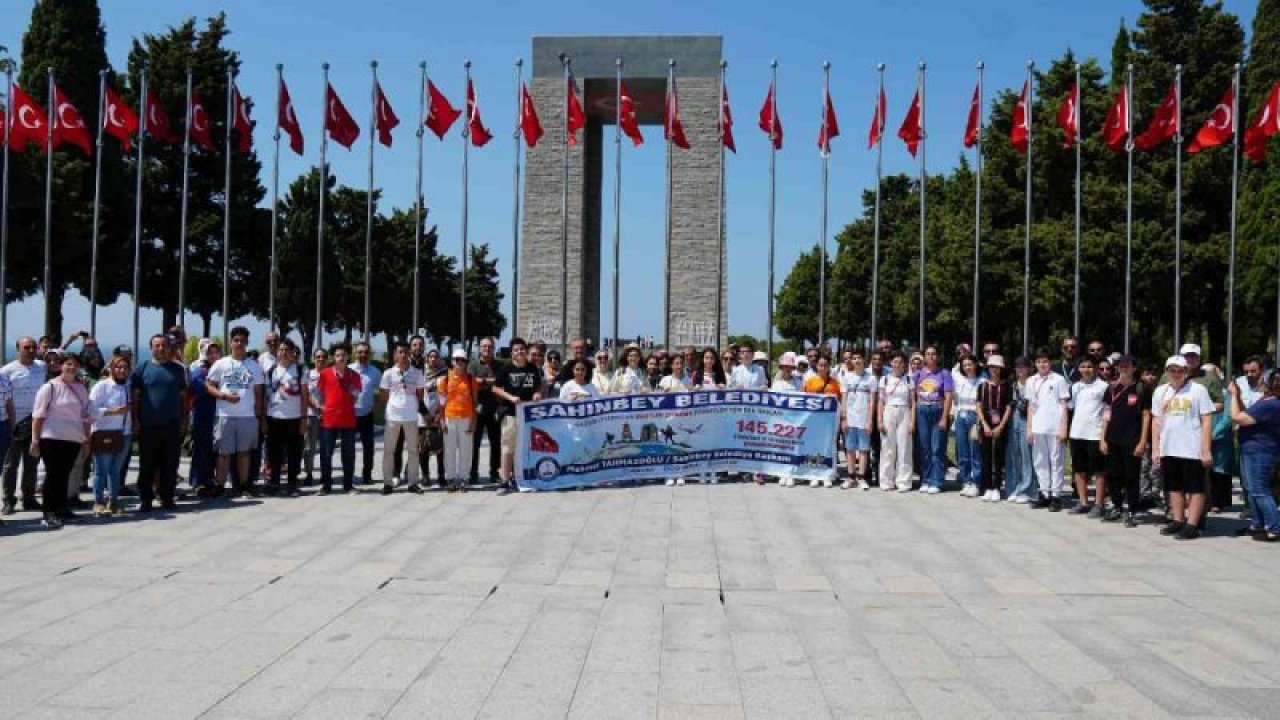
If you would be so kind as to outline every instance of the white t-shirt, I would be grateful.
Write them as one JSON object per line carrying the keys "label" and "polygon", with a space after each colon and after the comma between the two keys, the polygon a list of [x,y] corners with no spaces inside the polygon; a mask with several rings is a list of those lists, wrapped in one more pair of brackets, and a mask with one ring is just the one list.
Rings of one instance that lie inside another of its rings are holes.
{"label": "white t-shirt", "polygon": [[402,371],[398,366],[393,365],[382,374],[379,388],[388,392],[388,397],[385,416],[387,421],[400,422],[416,422],[418,418],[418,391],[425,389],[426,384],[425,377],[421,371],[411,366]]}
{"label": "white t-shirt", "polygon": [[285,420],[296,420],[302,417],[303,406],[302,385],[299,373],[299,368],[296,363],[286,368],[277,363],[266,373],[267,397],[267,414],[270,418]]}
{"label": "white t-shirt", "polygon": [[1071,420],[1069,435],[1072,439],[1096,441],[1101,439],[1101,428],[1103,412],[1107,406],[1105,395],[1109,387],[1107,383],[1096,378],[1090,383],[1078,381],[1072,385],[1070,406],[1075,410]]}
{"label": "white t-shirt", "polygon": [[788,379],[776,378],[769,389],[774,392],[794,392],[798,393],[803,391],[802,382],[798,374],[794,374]]}
{"label": "white t-shirt", "polygon": [[879,385],[881,402],[887,407],[908,407],[914,394],[914,382],[910,373],[905,373],[900,377],[889,373],[880,378]]}
{"label": "white t-shirt", "polygon": [[842,390],[845,395],[846,417],[846,423],[848,427],[859,428],[865,428],[869,421],[869,414],[871,403],[871,395],[876,386],[876,380],[869,370],[865,370],[860,374],[847,369],[840,379]]}
{"label": "white t-shirt", "polygon": [[[613,374],[612,380],[608,388],[609,394],[619,394],[623,395],[638,394],[647,391],[644,371],[627,366]],[[598,388],[593,377],[592,385]]]}
{"label": "white t-shirt", "polygon": [[[1243,409],[1247,409],[1263,397],[1262,390],[1253,388],[1249,383],[1249,379],[1245,376],[1241,376],[1235,381],[1240,391],[1241,404]],[[1226,406],[1229,410],[1229,401]],[[1261,389],[1262,383],[1259,384]]]}
{"label": "white t-shirt", "polygon": [[44,362],[36,360],[30,365],[24,365],[15,360],[0,368],[0,372],[8,378],[12,387],[12,395],[15,413],[14,421],[19,421],[31,415],[34,408],[35,396],[39,389],[47,381],[47,368]]}
{"label": "white t-shirt", "polygon": [[737,389],[765,389],[769,387],[769,381],[763,368],[753,364],[749,366],[739,365],[734,368],[729,378],[729,387]]}
{"label": "white t-shirt", "polygon": [[665,392],[683,392],[690,389],[683,377],[672,375],[666,375],[659,382],[658,389]]}
{"label": "white t-shirt", "polygon": [[565,401],[578,401],[599,398],[600,394],[598,388],[590,382],[584,384],[580,384],[573,380],[569,380],[561,386],[560,395],[560,400]]}
{"label": "white t-shirt", "polygon": [[976,413],[979,388],[985,381],[980,377],[970,379],[962,374],[958,375],[953,370],[953,382],[954,386],[953,395],[952,418],[963,412]]}
{"label": "white t-shirt", "polygon": [[1213,403],[1207,391],[1201,384],[1188,381],[1177,391],[1169,384],[1159,385],[1152,397],[1152,417],[1161,419],[1159,455],[1164,456],[1198,460],[1201,456],[1201,424],[1212,420],[1203,419],[1215,414]]}
{"label": "white t-shirt", "polygon": [[237,360],[230,356],[225,356],[213,364],[208,375],[208,380],[218,387],[220,391],[240,396],[239,402],[233,403],[220,399],[216,402],[216,416],[230,418],[243,417],[256,418],[254,391],[254,386],[261,386],[265,384],[264,374],[256,361],[247,356],[242,360]]}
{"label": "white t-shirt", "polygon": [[1060,430],[1062,405],[1071,399],[1070,387],[1063,376],[1051,371],[1046,377],[1037,373],[1026,381],[1026,393],[1029,404],[1029,415],[1032,432],[1036,434],[1055,434]]}

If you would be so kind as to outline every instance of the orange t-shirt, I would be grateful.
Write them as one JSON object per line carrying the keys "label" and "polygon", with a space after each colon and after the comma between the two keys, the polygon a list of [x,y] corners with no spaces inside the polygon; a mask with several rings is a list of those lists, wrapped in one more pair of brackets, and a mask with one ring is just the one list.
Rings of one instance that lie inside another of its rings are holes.
{"label": "orange t-shirt", "polygon": [[438,380],[438,389],[445,399],[444,415],[445,419],[471,419],[476,415],[475,399],[475,379],[470,374],[466,375],[464,380],[455,376],[455,371],[451,370],[446,375]]}
{"label": "orange t-shirt", "polygon": [[823,393],[839,397],[843,394],[838,380],[830,376],[825,382],[819,375],[814,375],[805,381],[804,386],[804,391],[808,393],[820,394]]}

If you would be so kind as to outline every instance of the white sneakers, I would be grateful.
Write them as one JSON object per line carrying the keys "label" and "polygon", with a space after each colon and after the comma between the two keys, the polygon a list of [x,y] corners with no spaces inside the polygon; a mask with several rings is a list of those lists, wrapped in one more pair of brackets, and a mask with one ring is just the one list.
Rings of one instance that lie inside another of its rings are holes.
{"label": "white sneakers", "polygon": [[982,500],[989,502],[1000,502],[1002,498],[998,490],[993,489],[982,495]]}
{"label": "white sneakers", "polygon": [[959,495],[963,497],[978,497],[979,493],[977,486],[973,484],[965,484]]}
{"label": "white sneakers", "polygon": [[673,478],[668,478],[665,482],[666,487],[667,486],[673,486],[676,484],[676,480]]}
{"label": "white sneakers", "polygon": [[926,486],[921,488],[920,493],[930,495],[934,495],[942,493],[939,487],[933,486]]}

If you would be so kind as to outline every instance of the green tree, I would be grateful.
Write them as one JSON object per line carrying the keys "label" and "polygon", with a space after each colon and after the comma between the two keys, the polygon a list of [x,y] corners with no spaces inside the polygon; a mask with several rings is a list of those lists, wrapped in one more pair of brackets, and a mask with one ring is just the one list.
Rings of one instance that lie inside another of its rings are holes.
{"label": "green tree", "polygon": [[[1270,337],[1273,353],[1280,338],[1276,337],[1280,264],[1280,144],[1273,139],[1267,146],[1265,165],[1254,165],[1245,161],[1240,192],[1239,207],[1238,315],[1236,337],[1238,357],[1256,352],[1267,346]],[[1250,123],[1268,97],[1274,83],[1280,82],[1280,0],[1259,0],[1250,36],[1250,48],[1243,89],[1242,122]]]}
{"label": "green tree", "polygon": [[[775,324],[778,332],[784,339],[799,345],[819,343],[819,285],[822,262],[820,249],[816,244],[812,249],[801,254],[797,259],[780,287],[775,300]],[[829,257],[825,270],[827,277],[831,277],[832,262]],[[828,283],[827,293],[828,299],[833,295],[831,283]],[[832,309],[828,303],[828,318]]]}

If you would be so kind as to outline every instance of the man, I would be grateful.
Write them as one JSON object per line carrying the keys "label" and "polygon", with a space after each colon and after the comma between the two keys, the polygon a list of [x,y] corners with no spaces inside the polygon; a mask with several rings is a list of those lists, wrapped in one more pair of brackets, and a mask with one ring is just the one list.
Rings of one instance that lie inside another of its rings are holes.
{"label": "man", "polygon": [[[868,471],[869,481],[872,486],[879,486],[879,470],[881,446],[881,434],[878,430],[878,413],[872,412],[871,417],[870,449]],[[880,399],[878,390],[880,379],[888,373],[887,364],[892,351],[885,353],[875,352],[870,355],[869,369],[876,384],[873,388],[873,401],[878,407]]]}
{"label": "man", "polygon": [[[1063,445],[1069,428],[1068,403],[1070,399],[1070,388],[1064,376],[1053,371],[1048,348],[1040,348],[1035,357],[1036,375],[1027,380],[1028,419],[1025,439],[1032,447],[1032,464],[1039,483],[1040,496],[1032,505],[1033,510],[1048,508],[1053,513],[1062,509],[1060,496],[1064,479]],[[1075,370],[1074,359],[1070,369]]]}
{"label": "man", "polygon": [[514,488],[513,462],[517,444],[517,415],[520,403],[539,400],[542,396],[542,372],[527,360],[528,345],[522,338],[516,337],[511,342],[512,363],[499,369],[498,379],[492,393],[500,400],[498,412],[501,424],[501,483],[496,494],[505,496]]}
{"label": "man", "polygon": [[1098,339],[1094,339],[1089,341],[1086,352],[1088,357],[1093,359],[1095,368],[1095,372],[1099,362],[1108,357],[1106,351],[1105,343]]}
{"label": "man", "polygon": [[355,363],[350,366],[361,378],[361,391],[356,400],[356,430],[362,449],[362,484],[368,484],[372,482],[375,449],[374,432],[375,402],[381,379],[381,371],[371,363],[371,347],[368,342],[362,341],[355,345]]}
{"label": "man", "polygon": [[884,362],[888,363],[895,349],[893,342],[886,338],[882,338],[876,342],[875,349],[876,353],[880,355],[884,358]]}
{"label": "man", "polygon": [[1200,536],[1199,525],[1204,515],[1208,473],[1212,465],[1211,441],[1212,433],[1212,416],[1216,411],[1204,385],[1188,381],[1189,363],[1183,356],[1175,355],[1167,359],[1165,369],[1170,381],[1157,388],[1152,397],[1152,415],[1155,420],[1153,436],[1153,463],[1162,468],[1170,507],[1170,520],[1160,533],[1181,540],[1191,540]]}
{"label": "man", "polygon": [[17,358],[0,369],[0,375],[4,376],[12,387],[14,414],[10,419],[12,430],[10,442],[5,451],[3,466],[3,504],[0,508],[1,515],[13,515],[16,511],[17,474],[21,464],[22,510],[40,512],[41,504],[36,500],[38,459],[30,455],[32,418],[36,393],[46,380],[47,370],[44,362],[36,359],[38,344],[34,338],[25,335],[16,342]]}
{"label": "man", "polygon": [[1239,393],[1241,408],[1247,410],[1265,395],[1266,388],[1263,378],[1263,371],[1264,359],[1258,355],[1252,355],[1245,359],[1243,366],[1244,374],[1235,380]]}
{"label": "man", "polygon": [[985,366],[988,360],[995,355],[1001,355],[1001,347],[998,342],[989,340],[984,343],[982,348],[983,360],[983,365]]}
{"label": "man", "polygon": [[1062,341],[1061,350],[1061,358],[1055,367],[1050,367],[1054,372],[1062,377],[1069,383],[1073,383],[1081,379],[1078,370],[1080,344],[1078,339],[1074,336],[1068,336]]}
{"label": "man", "polygon": [[[1091,354],[1081,359],[1077,366],[1082,378],[1071,386],[1069,407],[1072,411],[1069,433],[1073,475],[1079,502],[1071,512],[1075,514],[1087,514],[1090,518],[1101,519],[1104,514],[1107,495],[1106,488],[1105,459],[1101,451],[1101,445],[1104,410],[1107,406],[1105,397],[1108,387],[1106,382],[1097,377],[1095,357]],[[1091,476],[1095,489],[1095,504],[1091,507],[1088,501],[1088,489]]]}
{"label": "man", "polygon": [[330,351],[333,363],[320,372],[316,383],[317,393],[321,399],[321,463],[322,485],[318,495],[329,495],[332,489],[332,458],[335,447],[341,442],[341,458],[343,473],[343,492],[352,492],[355,459],[354,438],[356,423],[356,401],[361,393],[362,377],[348,365],[349,356],[347,346],[339,344]]}
{"label": "man", "polygon": [[805,352],[805,360],[801,367],[803,381],[807,382],[812,378],[817,376],[817,359],[821,356],[817,348],[811,347]]}
{"label": "man", "polygon": [[270,374],[272,370],[278,361],[280,338],[278,332],[270,329],[265,336],[264,341],[266,348],[258,357],[258,362],[264,374]]}
{"label": "man", "polygon": [[767,373],[764,369],[754,363],[754,346],[749,342],[740,344],[738,352],[738,361],[729,376],[729,387],[739,389],[752,389],[763,390],[768,388],[769,384]]}
{"label": "man", "polygon": [[[494,357],[495,341],[493,337],[485,337],[479,341],[479,358],[471,363],[468,372],[476,380],[478,400],[475,429],[471,439],[473,444],[470,458],[469,479],[470,484],[479,484],[478,470],[481,443],[487,437],[489,445],[489,483],[498,483],[498,476],[501,428],[501,419],[499,415],[499,401],[493,393],[502,364]],[[585,354],[585,343],[582,350]]]}
{"label": "man", "polygon": [[230,353],[212,364],[206,382],[206,390],[216,398],[214,440],[217,456],[216,469],[218,488],[225,486],[230,465],[234,458],[239,486],[233,488],[230,494],[234,497],[242,493],[257,496],[250,473],[252,450],[259,445],[260,438],[266,428],[265,377],[259,364],[248,355],[249,330],[242,326],[236,326],[230,331]]}
{"label": "man", "polygon": [[873,420],[876,416],[875,398],[879,380],[866,368],[863,353],[859,348],[848,351],[844,372],[840,380],[844,401],[844,413],[841,418],[848,475],[842,488],[849,489],[856,483],[861,490],[869,490],[868,474]]}
{"label": "man", "polygon": [[400,478],[396,467],[402,463],[399,455],[402,447],[407,453],[408,461],[404,466],[407,484],[411,487],[419,486],[419,434],[418,430],[419,410],[423,400],[426,381],[422,371],[411,366],[409,345],[403,342],[395,342],[393,349],[394,365],[380,376],[380,395],[385,407],[385,425],[382,473],[383,477],[383,495],[392,494],[394,486],[399,484]]}
{"label": "man", "polygon": [[134,368],[129,384],[133,395],[133,427],[139,442],[139,477],[137,482],[140,499],[139,513],[152,512],[154,499],[158,496],[163,509],[175,509],[175,492],[182,439],[187,429],[190,405],[185,368],[173,359],[172,349],[166,336],[157,334],[149,339],[151,358]]}

